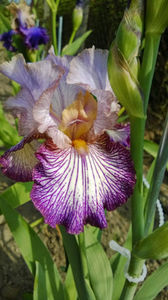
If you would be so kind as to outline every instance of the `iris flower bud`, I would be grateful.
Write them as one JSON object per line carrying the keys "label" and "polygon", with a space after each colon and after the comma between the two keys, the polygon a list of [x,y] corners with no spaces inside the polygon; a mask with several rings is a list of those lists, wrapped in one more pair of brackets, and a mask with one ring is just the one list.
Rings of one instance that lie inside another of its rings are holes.
{"label": "iris flower bud", "polygon": [[76,7],[74,8],[72,18],[73,26],[73,30],[76,31],[78,30],[82,22],[83,18],[83,7],[84,1],[80,0],[81,1],[77,1]]}
{"label": "iris flower bud", "polygon": [[111,48],[109,52],[108,65],[109,79],[113,90],[118,99],[125,108],[130,115],[138,117],[143,117],[143,106],[142,95],[138,80],[139,63],[138,56],[139,50],[141,43],[142,24],[143,14],[143,8],[141,0],[133,0],[129,8],[125,10],[124,16],[119,26],[115,40],[112,44]]}

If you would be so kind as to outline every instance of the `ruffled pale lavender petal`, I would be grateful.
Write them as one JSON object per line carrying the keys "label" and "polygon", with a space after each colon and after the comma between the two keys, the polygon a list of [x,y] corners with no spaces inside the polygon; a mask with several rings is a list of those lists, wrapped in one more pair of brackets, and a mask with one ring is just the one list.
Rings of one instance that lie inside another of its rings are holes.
{"label": "ruffled pale lavender petal", "polygon": [[113,143],[105,136],[99,140],[96,144],[89,145],[89,154],[80,156],[73,147],[63,150],[58,149],[52,144],[42,145],[36,154],[40,162],[35,168],[33,174],[34,185],[31,193],[31,197],[36,207],[43,214],[46,223],[53,227],[57,224],[63,224],[69,233],[76,234],[80,233],[86,223],[103,228],[107,226],[104,209],[112,210],[125,202],[132,193],[135,182],[135,173],[130,156],[129,151],[118,143]]}
{"label": "ruffled pale lavender petal", "polygon": [[[0,72],[2,73],[11,79],[17,82],[24,88],[28,89],[35,101],[37,100],[42,93],[44,91],[51,85],[55,82],[57,81],[58,83],[64,72],[64,71],[61,67],[57,66],[50,61],[46,60],[41,61],[34,63],[30,63],[26,64],[22,54],[18,54],[17,56],[13,57],[11,61],[9,62],[4,62],[4,63],[0,65]],[[24,100],[27,101],[27,99]]]}
{"label": "ruffled pale lavender petal", "polygon": [[77,85],[72,85],[68,84],[63,80],[61,80],[57,89],[55,90],[52,101],[52,108],[55,113],[60,116],[62,115],[62,111],[73,102],[77,98],[77,94],[80,92],[84,93],[87,91],[81,87]]}
{"label": "ruffled pale lavender petal", "polygon": [[[25,135],[29,135],[30,133],[38,130],[39,125],[33,115],[33,108],[37,100],[45,94],[53,85],[55,89],[58,85],[62,75],[64,71],[60,67],[55,65],[52,61],[43,61],[35,63],[26,64],[22,55],[18,55],[9,63],[5,63],[0,66],[0,71],[11,78],[18,82],[22,85],[21,91],[14,97],[9,98],[5,106],[14,116],[19,118],[19,134],[24,136]],[[44,118],[40,123],[44,124]],[[47,114],[45,118],[47,120]],[[42,106],[41,110],[44,108]]]}
{"label": "ruffled pale lavender petal", "polygon": [[19,122],[18,127],[19,135],[24,136],[25,136],[36,130],[37,126],[37,124],[33,117],[32,111],[35,102],[29,90],[25,89],[22,89],[15,97],[11,97],[6,101],[4,106],[6,110],[9,110],[13,115],[13,116],[18,118]]}
{"label": "ruffled pale lavender petal", "polygon": [[[71,145],[71,140],[62,132],[58,130],[58,127],[60,122],[61,114],[62,110],[60,110],[60,113],[55,114],[53,108],[55,105],[57,109],[56,112],[58,112],[59,110],[58,108],[64,104],[64,87],[61,94],[62,98],[60,99],[61,95],[60,98],[57,91],[58,88],[60,90],[61,87],[57,88],[57,83],[55,86],[55,84],[49,88],[44,92],[36,103],[33,108],[33,118],[36,123],[36,128],[38,132],[42,133],[46,132],[48,135],[58,147],[63,148],[68,147],[70,143]],[[55,100],[56,103],[53,105],[53,101]],[[65,88],[65,91],[69,90]],[[53,100],[53,96],[54,94],[54,98],[55,99]],[[74,87],[73,85],[73,89],[74,91]],[[70,99],[72,98],[67,98]]]}
{"label": "ruffled pale lavender petal", "polygon": [[130,124],[115,124],[114,128],[112,130],[108,130],[108,132],[107,130],[109,137],[110,135],[111,141],[117,142],[119,142],[123,145],[127,147],[130,147]]}
{"label": "ruffled pale lavender petal", "polygon": [[106,50],[97,49],[96,50],[94,46],[91,48],[83,51],[77,56],[73,58],[70,64],[70,69],[69,73],[67,77],[67,82],[71,84],[79,84],[83,86],[87,89],[91,91],[97,89],[107,90],[112,91],[109,81],[108,77],[107,68],[107,63],[108,51]]}
{"label": "ruffled pale lavender petal", "polygon": [[47,129],[47,133],[48,137],[50,137],[55,145],[56,145],[61,149],[69,148],[71,146],[72,142],[70,138],[61,131],[59,130],[58,129],[56,126],[52,126]]}
{"label": "ruffled pale lavender petal", "polygon": [[63,79],[65,79],[69,71],[70,60],[71,61],[73,57],[74,56],[71,56],[65,55],[61,57],[62,56],[56,56],[54,50],[53,45],[48,52],[49,54],[46,59],[49,60],[51,60],[55,65],[59,65],[61,67],[65,70],[65,72],[62,78]]}
{"label": "ruffled pale lavender petal", "polygon": [[[77,94],[80,92],[86,93],[85,92],[81,87],[74,85],[68,85],[64,80],[60,80],[58,88],[57,84],[52,86],[45,91],[41,96],[34,106],[33,111],[33,117],[35,121],[39,124],[38,129],[38,131],[42,133],[45,131],[52,133],[52,137],[49,133],[49,136],[53,138],[54,143],[59,144],[58,136],[62,135],[56,131],[61,121],[62,113],[63,110],[73,102],[77,98]],[[55,127],[56,128],[55,135],[53,130],[50,130],[50,127]],[[62,133],[64,136],[65,140],[69,143],[69,138],[67,137]]]}
{"label": "ruffled pale lavender petal", "polygon": [[96,135],[99,134],[103,133],[105,130],[109,129],[113,129],[116,124],[118,117],[118,113],[120,109],[120,106],[117,101],[115,96],[109,91],[97,90],[96,90],[92,92],[96,97],[98,101],[97,104],[98,106],[97,117],[94,123],[94,131]]}
{"label": "ruffled pale lavender petal", "polygon": [[35,152],[36,152],[40,145],[37,141],[28,141],[25,137],[21,142],[16,145],[12,147],[7,151],[0,157],[0,166],[3,173],[10,178],[17,181],[21,181],[23,182],[32,180],[32,171],[35,166],[38,162],[38,161],[35,156]]}
{"label": "ruffled pale lavender petal", "polygon": [[59,125],[59,120],[52,120],[54,119],[50,116],[51,104],[54,92],[57,87],[57,81],[56,84],[54,84],[44,91],[38,100],[34,105],[33,110],[33,117],[35,121],[36,121],[38,125],[37,128],[40,133],[42,133],[46,131],[49,126]]}

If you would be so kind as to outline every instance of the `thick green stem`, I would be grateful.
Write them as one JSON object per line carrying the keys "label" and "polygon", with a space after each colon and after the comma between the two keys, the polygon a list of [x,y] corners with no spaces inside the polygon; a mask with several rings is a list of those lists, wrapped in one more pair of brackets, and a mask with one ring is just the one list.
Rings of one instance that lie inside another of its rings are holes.
{"label": "thick green stem", "polygon": [[[131,200],[132,216],[132,248],[143,236],[144,232],[144,228],[143,193],[143,149],[144,137],[145,119],[143,118],[131,117],[131,152],[134,163],[134,166],[136,171],[136,175],[137,179],[133,195]],[[142,270],[143,261],[132,256],[129,268],[129,272],[130,276],[135,277],[139,277]],[[137,284],[131,283],[127,280],[126,280],[124,288],[120,300],[131,300],[133,299]]]}
{"label": "thick green stem", "polygon": [[146,115],[147,110],[149,97],[152,83],[153,76],[154,74],[155,66],[157,58],[158,50],[160,42],[161,35],[157,33],[147,33],[145,37],[145,46],[142,63],[140,74],[140,78],[139,79],[141,87],[143,92],[144,98],[144,111]]}
{"label": "thick green stem", "polygon": [[[132,238],[132,246],[143,237],[144,233],[144,215],[143,192],[143,182],[142,178],[143,174],[143,143],[144,139],[145,119],[139,119],[132,117],[131,120],[131,151],[137,176],[137,180],[131,204],[132,208],[132,229],[133,233]],[[143,92],[144,98],[144,110],[145,116],[147,111],[149,97],[154,73],[157,56],[160,40],[160,35],[156,33],[157,34],[146,34],[145,41],[145,47],[142,64],[140,72],[140,76],[139,80]],[[133,283],[126,280],[126,282],[120,299],[125,300],[131,300],[133,299],[137,284]],[[144,261],[133,257],[130,264],[129,273],[132,276],[137,277],[140,275]]]}
{"label": "thick green stem", "polygon": [[168,158],[168,112],[166,117],[163,135],[160,144],[157,156],[154,170],[150,185],[150,187],[147,200],[147,209],[145,227],[145,235],[147,235],[151,230],[152,232],[153,225],[151,228],[151,224],[155,213],[156,203],[157,199],[164,176],[166,165]]}
{"label": "thick green stem", "polygon": [[[126,282],[121,295],[120,298],[120,300],[132,300],[134,296],[136,290],[137,284],[138,283],[132,283],[127,280],[126,281]],[[137,258],[133,257],[131,259],[129,270],[129,275],[133,277],[139,277],[141,273],[143,264],[144,264],[144,260],[141,260]]]}
{"label": "thick green stem", "polygon": [[144,225],[143,205],[143,201],[142,197],[143,193],[143,160],[143,149],[144,137],[145,119],[141,118],[131,117],[131,152],[134,163],[135,170],[137,179],[134,191],[134,193],[131,200],[132,216],[132,241],[133,245],[143,237]]}
{"label": "thick green stem", "polygon": [[57,40],[56,25],[56,19],[57,11],[55,10],[51,10],[52,14],[52,40],[54,48],[55,54],[56,56],[58,53],[57,44]]}

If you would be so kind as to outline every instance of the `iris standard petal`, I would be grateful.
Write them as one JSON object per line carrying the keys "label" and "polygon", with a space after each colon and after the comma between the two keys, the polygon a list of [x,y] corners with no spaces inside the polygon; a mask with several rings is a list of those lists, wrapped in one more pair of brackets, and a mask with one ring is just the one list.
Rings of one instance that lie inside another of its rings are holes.
{"label": "iris standard petal", "polygon": [[61,224],[65,226],[68,232],[72,234],[77,234],[83,231],[84,224],[89,223],[89,224],[103,228],[107,226],[104,209],[112,210],[125,202],[132,193],[135,182],[135,174],[129,153],[130,152],[118,143],[111,143],[105,134],[97,143],[88,146],[89,151],[87,155],[81,155],[72,147],[62,150],[49,143],[41,146],[37,153],[37,157],[40,162],[35,168],[33,174],[34,185],[31,193],[31,197],[37,209],[39,209],[48,224],[53,227],[57,224]]}
{"label": "iris standard petal", "polygon": [[[36,130],[41,133],[42,133],[46,132],[48,135],[58,147],[63,148],[68,147],[70,143],[71,145],[71,140],[62,132],[58,130],[58,127],[61,120],[61,109],[59,113],[59,107],[61,107],[64,103],[62,98],[61,99],[57,95],[56,99],[54,95],[54,99],[56,100],[55,107],[56,105],[56,113],[54,112],[53,107],[53,94],[58,92],[55,90],[60,89],[60,85],[57,89],[57,82],[54,84],[49,88],[45,91],[43,93],[35,104],[33,108],[33,116],[34,120],[36,123]],[[63,97],[64,92],[64,88],[62,92],[62,96]]]}
{"label": "iris standard petal", "polygon": [[67,82],[71,84],[79,84],[91,91],[97,89],[107,90],[112,91],[108,78],[107,67],[107,62],[108,52],[107,50],[97,49],[96,50],[94,46],[92,48],[88,49],[86,49],[83,51],[77,56],[73,58],[70,64],[70,68],[69,73],[67,77]]}
{"label": "iris standard petal", "polygon": [[46,59],[49,60],[51,60],[54,64],[58,65],[64,69],[65,71],[64,75],[63,76],[64,80],[65,79],[69,71],[69,66],[71,59],[72,61],[73,56],[63,55],[65,56],[56,56],[54,50],[53,46],[51,46],[51,49],[50,47],[48,54],[49,52],[49,54]]}
{"label": "iris standard petal", "polygon": [[97,113],[97,117],[94,123],[94,130],[95,134],[102,134],[105,130],[109,129],[113,129],[117,122],[118,117],[118,113],[120,109],[120,106],[117,101],[115,96],[109,91],[97,90],[96,90],[92,92],[96,97],[98,101],[97,102],[97,106],[98,108]]}
{"label": "iris standard petal", "polygon": [[[23,88],[27,88],[32,95],[35,101],[37,100],[42,93],[44,91],[54,82],[57,80],[59,83],[59,81],[62,76],[64,72],[64,71],[61,67],[57,66],[52,62],[47,60],[40,61],[35,63],[27,63],[26,65],[24,58],[22,54],[18,54],[17,56],[14,56],[10,62],[4,62],[4,63],[0,65],[0,72],[2,73],[11,79],[19,83],[22,87]],[[25,101],[27,101],[26,98]]]}
{"label": "iris standard petal", "polygon": [[0,166],[3,173],[5,175],[14,180],[23,182],[32,180],[32,171],[35,166],[38,162],[38,161],[35,156],[35,152],[36,152],[40,145],[37,141],[32,141],[28,142],[27,138],[24,138],[21,142],[16,145],[12,147],[7,151],[0,157]]}
{"label": "iris standard petal", "polygon": [[62,115],[63,110],[72,103],[76,99],[79,92],[85,92],[81,87],[74,85],[68,85],[65,81],[61,79],[58,86],[57,87],[57,82],[51,86],[41,95],[39,99],[36,103],[33,110],[34,119],[40,124],[39,130],[40,132],[44,132],[45,130],[51,126],[57,125],[58,126],[61,121]]}
{"label": "iris standard petal", "polygon": [[24,136],[28,135],[32,132],[37,128],[37,124],[33,117],[32,111],[35,102],[29,90],[25,89],[23,89],[19,91],[19,93],[14,97],[10,97],[5,103],[4,108],[9,111],[10,111],[13,116],[18,118],[19,121],[18,126],[19,135]]}

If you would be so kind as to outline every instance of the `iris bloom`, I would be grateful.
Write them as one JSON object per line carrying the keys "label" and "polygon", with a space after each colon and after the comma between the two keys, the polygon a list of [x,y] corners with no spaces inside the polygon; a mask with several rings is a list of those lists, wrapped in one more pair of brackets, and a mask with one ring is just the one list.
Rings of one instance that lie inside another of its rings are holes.
{"label": "iris bloom", "polygon": [[8,50],[12,52],[15,52],[16,50],[16,49],[12,44],[12,37],[15,33],[16,34],[14,30],[10,30],[10,31],[4,33],[0,35],[0,41],[4,42],[3,43],[3,46]]}
{"label": "iris bloom", "polygon": [[[12,178],[19,181],[33,180],[34,184],[31,193],[31,197],[34,204],[44,217],[46,223],[53,227],[58,223],[64,225],[69,233],[76,234],[80,233],[86,223],[103,228],[107,226],[104,209],[112,210],[124,203],[132,193],[135,182],[135,174],[129,151],[123,144],[128,137],[128,128],[117,126],[117,118],[120,107],[111,89],[107,74],[107,58],[108,52],[104,50],[97,50],[93,48],[84,50],[79,56],[72,58],[67,56],[63,57],[56,57],[51,51],[47,59],[40,62],[25,64],[23,57],[19,55],[10,62],[2,64],[0,68],[1,72],[21,85],[22,89],[17,96],[10,98],[5,105],[13,114],[19,118],[19,133],[24,136],[23,140],[17,145],[10,149],[1,157],[0,161],[3,173]],[[37,138],[44,138],[45,142],[40,145]]]}
{"label": "iris bloom", "polygon": [[18,34],[22,37],[25,44],[28,48],[29,49],[37,49],[39,45],[44,44],[46,44],[49,40],[46,29],[41,27],[35,27],[34,15],[30,15],[30,7],[26,5],[27,4],[23,1],[18,5],[13,2],[8,6],[8,8],[13,17],[12,24],[11,28],[13,29],[8,32],[4,33],[0,36],[0,41],[4,41],[4,47],[8,50],[13,52],[17,49],[13,46],[13,42],[12,37],[14,34]]}

